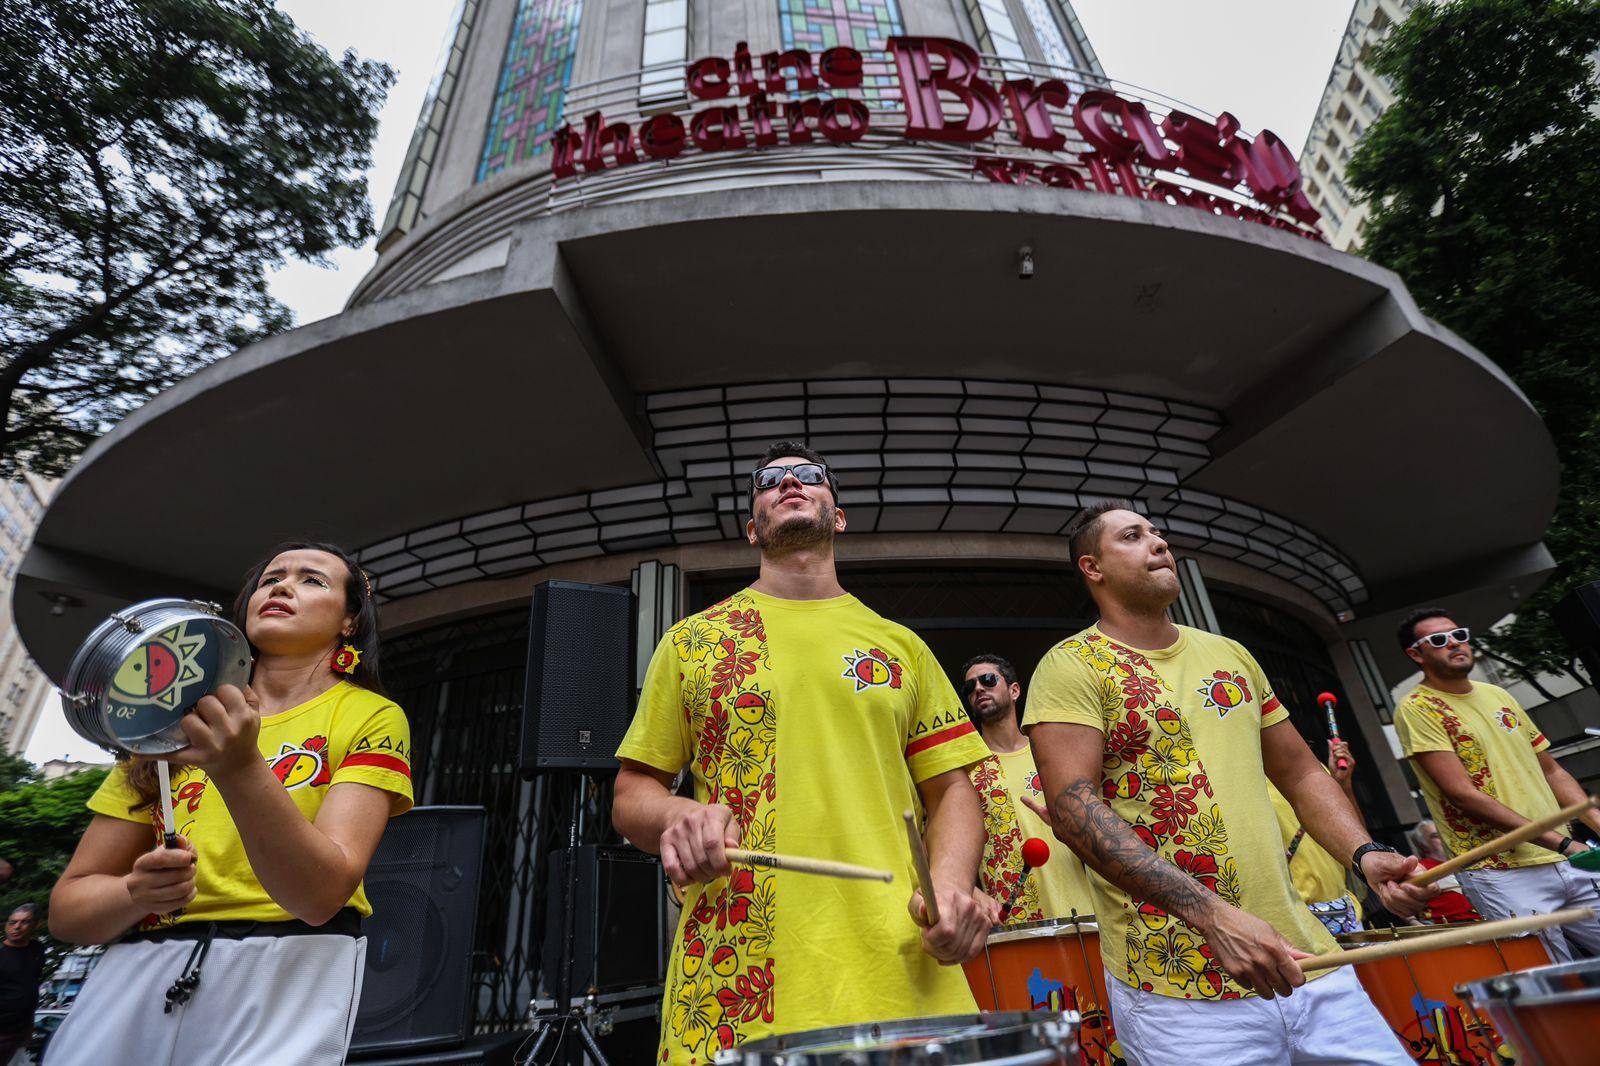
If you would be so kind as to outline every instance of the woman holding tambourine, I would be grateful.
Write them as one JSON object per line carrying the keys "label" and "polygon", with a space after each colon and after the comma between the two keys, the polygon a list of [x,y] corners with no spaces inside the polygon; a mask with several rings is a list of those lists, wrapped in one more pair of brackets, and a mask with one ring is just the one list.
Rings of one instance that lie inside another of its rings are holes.
{"label": "woman holding tambourine", "polygon": [[[248,638],[255,661],[249,685],[224,685],[181,720],[189,745],[169,755],[175,825],[163,827],[155,763],[142,755],[120,761],[88,805],[96,813],[51,897],[51,934],[76,943],[111,943],[51,1044],[49,1066],[120,1061],[146,1066],[213,1063],[338,1064],[345,1058],[359,998],[365,950],[359,918],[371,912],[361,882],[388,819],[412,806],[408,726],[402,711],[381,693],[375,611],[368,578],[348,553],[328,544],[285,544],[254,569],[234,604],[234,621]],[[177,831],[173,846],[161,846],[164,831]]]}

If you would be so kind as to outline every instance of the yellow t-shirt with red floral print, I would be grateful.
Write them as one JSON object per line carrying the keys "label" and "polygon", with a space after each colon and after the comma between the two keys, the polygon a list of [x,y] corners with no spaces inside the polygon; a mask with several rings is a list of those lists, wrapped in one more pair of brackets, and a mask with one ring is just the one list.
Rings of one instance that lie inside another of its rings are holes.
{"label": "yellow t-shirt with red floral print", "polygon": [[[1022,801],[1025,797],[1044,806],[1044,794],[1029,745],[1014,752],[996,752],[967,770],[983,807],[986,835],[985,847],[980,868],[980,887],[1003,905],[1009,900],[1014,901],[1006,925],[1094,913],[1087,874],[1081,861],[1069,848],[1056,839],[1050,827]],[[1023,878],[1022,845],[1029,838],[1041,839],[1049,848],[1049,860]]]}
{"label": "yellow t-shirt with red floral print", "polygon": [[[342,680],[324,693],[300,705],[262,719],[257,747],[306,820],[314,822],[329,788],[344,781],[365,784],[393,794],[391,814],[399,814],[412,807],[409,725],[402,710],[387,698]],[[150,915],[138,927],[145,930],[182,922],[235,920],[286,921],[293,917],[270,897],[255,875],[222,796],[204,772],[190,766],[174,773],[171,780],[175,828],[196,847],[196,897],[179,917]],[[97,814],[150,825],[154,839],[162,834],[160,806],[130,810],[138,796],[126,779],[126,763],[118,763],[86,805]],[[365,916],[373,911],[360,883],[348,904]]]}
{"label": "yellow t-shirt with red floral print", "polygon": [[917,784],[943,772],[965,768],[988,755],[943,670],[920,638],[848,596],[812,601],[782,600],[748,589],[672,627],[655,651],[633,722],[617,755],[670,773],[689,767],[697,800],[732,808],[744,848],[852,863],[894,871],[894,883],[831,879],[768,869],[735,867],[732,876],[688,891],[668,968],[659,1060],[676,1064],[706,1064],[723,1049],[786,1032],[914,1016],[973,1012],[975,1004],[960,967],[942,967],[922,949],[920,932],[905,906],[915,879],[902,819],[904,810],[921,811]]}
{"label": "yellow t-shirt with red floral print", "polygon": [[[1394,725],[1405,756],[1411,759],[1428,806],[1445,846],[1454,854],[1463,853],[1502,834],[1501,828],[1476,820],[1449,801],[1414,756],[1427,751],[1453,751],[1478,789],[1532,821],[1561,809],[1536,756],[1551,745],[1512,696],[1499,686],[1474,682],[1469,694],[1457,695],[1420,685],[1405,697],[1396,709]],[[1557,853],[1531,842],[1476,862],[1467,869],[1508,869],[1563,861]]]}
{"label": "yellow t-shirt with red floral print", "polygon": [[[1178,641],[1166,649],[1141,651],[1123,647],[1092,626],[1047,652],[1033,676],[1023,728],[1048,721],[1089,725],[1104,733],[1102,792],[1106,802],[1148,846],[1226,901],[1270,923],[1297,949],[1318,954],[1336,948],[1332,937],[1299,899],[1288,870],[1262,760],[1261,731],[1288,719],[1255,659],[1241,646],[1223,637],[1180,625]],[[1128,985],[1169,997],[1214,1000],[1254,995],[1222,971],[1205,939],[1188,924],[1091,873],[1106,973]]]}

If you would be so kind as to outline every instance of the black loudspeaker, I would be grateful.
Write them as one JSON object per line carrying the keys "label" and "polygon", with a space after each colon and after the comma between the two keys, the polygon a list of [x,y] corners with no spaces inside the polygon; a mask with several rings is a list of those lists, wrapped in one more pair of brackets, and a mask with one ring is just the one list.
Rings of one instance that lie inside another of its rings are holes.
{"label": "black loudspeaker", "polygon": [[635,695],[633,678],[635,613],[629,588],[550,580],[537,586],[533,596],[519,769],[527,775],[546,770],[577,770],[594,774],[610,774],[618,768],[615,753],[631,719]]}
{"label": "black loudspeaker", "polygon": [[575,998],[592,992],[607,993],[661,984],[664,977],[664,879],[659,859],[632,847],[586,845],[550,852],[546,884],[546,919],[541,972],[548,992],[559,998],[565,945],[562,924],[567,877],[573,876],[573,922],[569,995]]}
{"label": "black loudspeaker", "polygon": [[352,1054],[430,1047],[462,1042],[468,1029],[471,961],[484,842],[486,811],[476,806],[418,807],[389,822],[363,882],[374,913],[364,922],[367,950],[363,987],[351,1047]]}
{"label": "black loudspeaker", "polygon": [[1600,684],[1600,580],[1576,587],[1558,602],[1551,612],[1551,616],[1567,642],[1583,663],[1591,679]]}

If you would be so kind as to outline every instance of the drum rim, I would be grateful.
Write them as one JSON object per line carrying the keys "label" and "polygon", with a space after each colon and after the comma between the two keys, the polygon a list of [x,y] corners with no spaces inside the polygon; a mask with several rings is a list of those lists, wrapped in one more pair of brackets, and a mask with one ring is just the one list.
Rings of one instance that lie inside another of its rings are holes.
{"label": "drum rim", "polygon": [[[1529,1006],[1582,1002],[1600,998],[1600,957],[1576,960],[1502,974],[1457,985],[1457,991],[1485,1007],[1506,1006],[1514,1010]],[[1547,987],[1552,979],[1571,973],[1594,972],[1596,983],[1589,987],[1573,990]],[[1513,994],[1508,995],[1492,986],[1505,981],[1516,981]],[[1524,981],[1532,984],[1534,988],[1524,989]]]}
{"label": "drum rim", "polygon": [[[730,1061],[739,1062],[745,1054],[758,1053],[813,1054],[829,1052],[831,1048],[813,1046],[820,1041],[837,1044],[876,1028],[884,1035],[892,1036],[898,1026],[905,1035],[923,1035],[924,1031],[941,1028],[966,1030],[981,1025],[984,1031],[960,1034],[952,1039],[973,1039],[1035,1032],[1042,1026],[1070,1026],[1074,1034],[1081,1020],[1077,1011],[1002,1011],[911,1017],[800,1031],[772,1036],[733,1049],[736,1057]],[[803,1046],[785,1046],[777,1042],[805,1037],[808,1043]],[[870,1047],[857,1049],[871,1052]]]}
{"label": "drum rim", "polygon": [[986,943],[991,946],[1016,941],[1094,934],[1098,937],[1100,928],[1092,913],[1071,918],[1057,918],[1001,927],[990,932]]}
{"label": "drum rim", "polygon": [[[189,621],[202,621],[212,625],[228,640],[248,649],[248,636],[216,605],[205,601],[175,597],[163,597],[137,602],[112,613],[91,631],[72,657],[61,687],[61,697],[68,724],[79,735],[112,754],[160,755],[181,749],[187,741],[175,741],[163,750],[144,749],[140,742],[162,735],[176,723],[134,738],[123,738],[104,727],[111,682],[116,670],[132,651],[158,632]],[[127,622],[143,623],[138,630],[129,630]],[[160,620],[154,624],[148,623],[152,617]]]}

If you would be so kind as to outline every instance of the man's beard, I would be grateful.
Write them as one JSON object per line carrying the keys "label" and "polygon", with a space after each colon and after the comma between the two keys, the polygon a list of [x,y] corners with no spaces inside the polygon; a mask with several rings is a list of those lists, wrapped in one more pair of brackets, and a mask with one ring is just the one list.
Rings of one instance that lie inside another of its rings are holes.
{"label": "man's beard", "polygon": [[1435,668],[1436,674],[1443,678],[1451,680],[1458,680],[1469,676],[1473,668],[1475,662],[1470,656],[1464,664],[1458,664],[1446,659]]}
{"label": "man's beard", "polygon": [[1002,719],[1007,716],[1014,716],[1015,710],[1013,703],[996,699],[987,704],[980,706],[977,712],[982,723],[986,725]]}
{"label": "man's beard", "polygon": [[834,535],[836,509],[831,503],[823,503],[817,515],[796,514],[776,523],[771,512],[757,520],[755,529],[757,545],[764,554],[781,555],[830,543]]}

